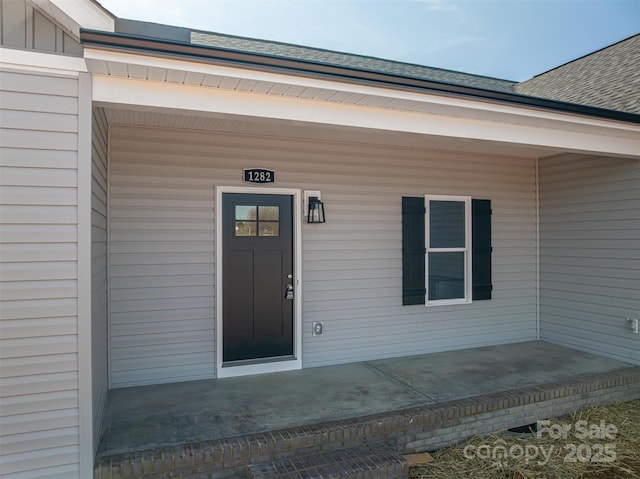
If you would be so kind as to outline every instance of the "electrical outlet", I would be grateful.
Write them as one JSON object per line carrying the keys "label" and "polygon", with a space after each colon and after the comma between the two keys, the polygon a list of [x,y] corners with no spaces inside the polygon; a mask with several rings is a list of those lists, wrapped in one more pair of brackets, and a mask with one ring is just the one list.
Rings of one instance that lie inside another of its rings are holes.
{"label": "electrical outlet", "polygon": [[639,332],[639,319],[631,318],[627,318],[627,320],[629,324],[629,328],[633,333],[638,334]]}
{"label": "electrical outlet", "polygon": [[312,325],[312,332],[313,336],[322,336],[323,334],[323,322],[313,322]]}

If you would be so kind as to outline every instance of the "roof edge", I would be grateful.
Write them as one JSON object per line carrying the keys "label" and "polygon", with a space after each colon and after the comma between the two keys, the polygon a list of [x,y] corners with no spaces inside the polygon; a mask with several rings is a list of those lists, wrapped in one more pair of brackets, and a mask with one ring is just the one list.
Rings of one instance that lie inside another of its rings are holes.
{"label": "roof edge", "polygon": [[212,47],[212,45],[193,41],[193,34],[220,37],[232,40],[250,41],[261,44],[276,45],[295,48],[301,48],[325,53],[343,55],[356,58],[386,62],[420,68],[427,68],[441,72],[467,75],[473,77],[502,82],[515,87],[519,82],[507,79],[486,75],[458,71],[439,67],[427,66],[412,62],[406,62],[393,59],[361,54],[344,52],[320,47],[304,45],[281,41],[209,31],[201,29],[170,25],[154,22],[117,18],[115,32],[134,36],[154,38],[162,40],[183,41],[204,46]]}
{"label": "roof edge", "polygon": [[633,38],[640,35],[640,33],[635,34],[608,45],[589,53],[583,55],[577,58],[573,59],[542,72],[535,75],[529,79],[523,81],[515,84],[516,86],[521,85],[531,80],[545,75],[560,68],[588,57],[608,49]]}
{"label": "roof edge", "polygon": [[[213,35],[230,39],[247,40],[260,43],[275,45],[279,45],[297,48],[302,48],[327,53],[345,55],[356,58],[380,61],[422,68],[427,68],[443,72],[468,75],[468,76],[509,83],[515,86],[520,82],[512,80],[486,75],[458,71],[446,68],[422,65],[414,62],[409,62],[363,54],[346,52],[313,46],[303,45],[288,42],[249,37],[245,37],[237,35],[195,29],[191,29],[191,33],[196,33],[204,35]],[[194,43],[200,45],[207,46],[206,44]]]}
{"label": "roof edge", "polygon": [[148,53],[181,59],[189,59],[280,73],[285,72],[300,75],[404,90],[436,92],[442,94],[485,100],[575,114],[597,118],[640,124],[640,114],[630,113],[512,93],[489,90],[468,86],[375,71],[276,56],[267,54],[242,51],[128,34],[82,29],[80,33],[81,43],[88,46],[141,53]]}

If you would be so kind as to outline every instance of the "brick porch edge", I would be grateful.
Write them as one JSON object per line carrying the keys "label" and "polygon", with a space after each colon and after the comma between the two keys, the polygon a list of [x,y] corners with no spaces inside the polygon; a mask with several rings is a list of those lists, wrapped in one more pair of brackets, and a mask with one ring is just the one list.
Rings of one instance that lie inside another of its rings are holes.
{"label": "brick porch edge", "polygon": [[179,477],[185,479],[216,479],[234,477],[246,477],[248,466],[321,451],[329,451],[376,443],[385,443],[403,454],[431,450],[458,443],[469,437],[532,423],[537,420],[560,416],[574,411],[585,405],[624,402],[640,398],[640,367],[631,367],[605,374],[583,374],[567,380],[382,413],[349,419],[229,438],[124,453],[98,458],[93,479],[165,479]]}

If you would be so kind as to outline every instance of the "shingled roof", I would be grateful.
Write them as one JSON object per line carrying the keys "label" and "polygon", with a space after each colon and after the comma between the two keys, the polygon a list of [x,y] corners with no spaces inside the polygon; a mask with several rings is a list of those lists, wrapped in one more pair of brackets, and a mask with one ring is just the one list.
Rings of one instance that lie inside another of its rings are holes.
{"label": "shingled roof", "polygon": [[515,86],[515,91],[521,94],[633,113],[640,113],[640,33],[631,37],[536,76]]}
{"label": "shingled roof", "polygon": [[373,72],[396,75],[471,87],[494,91],[515,93],[515,82],[495,78],[412,64],[359,55],[343,53],[333,51],[278,42],[246,38],[216,33],[193,31],[191,35],[191,43],[201,45],[269,55],[285,58]]}

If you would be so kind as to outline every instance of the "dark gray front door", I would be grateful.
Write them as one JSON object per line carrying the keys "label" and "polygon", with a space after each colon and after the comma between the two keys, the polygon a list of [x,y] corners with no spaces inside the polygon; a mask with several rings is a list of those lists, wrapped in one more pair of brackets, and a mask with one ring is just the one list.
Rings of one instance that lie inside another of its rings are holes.
{"label": "dark gray front door", "polygon": [[287,288],[294,284],[293,272],[293,236],[292,197],[280,195],[222,193],[223,247],[223,363],[252,360],[293,357],[293,304],[292,293],[287,294]]}

